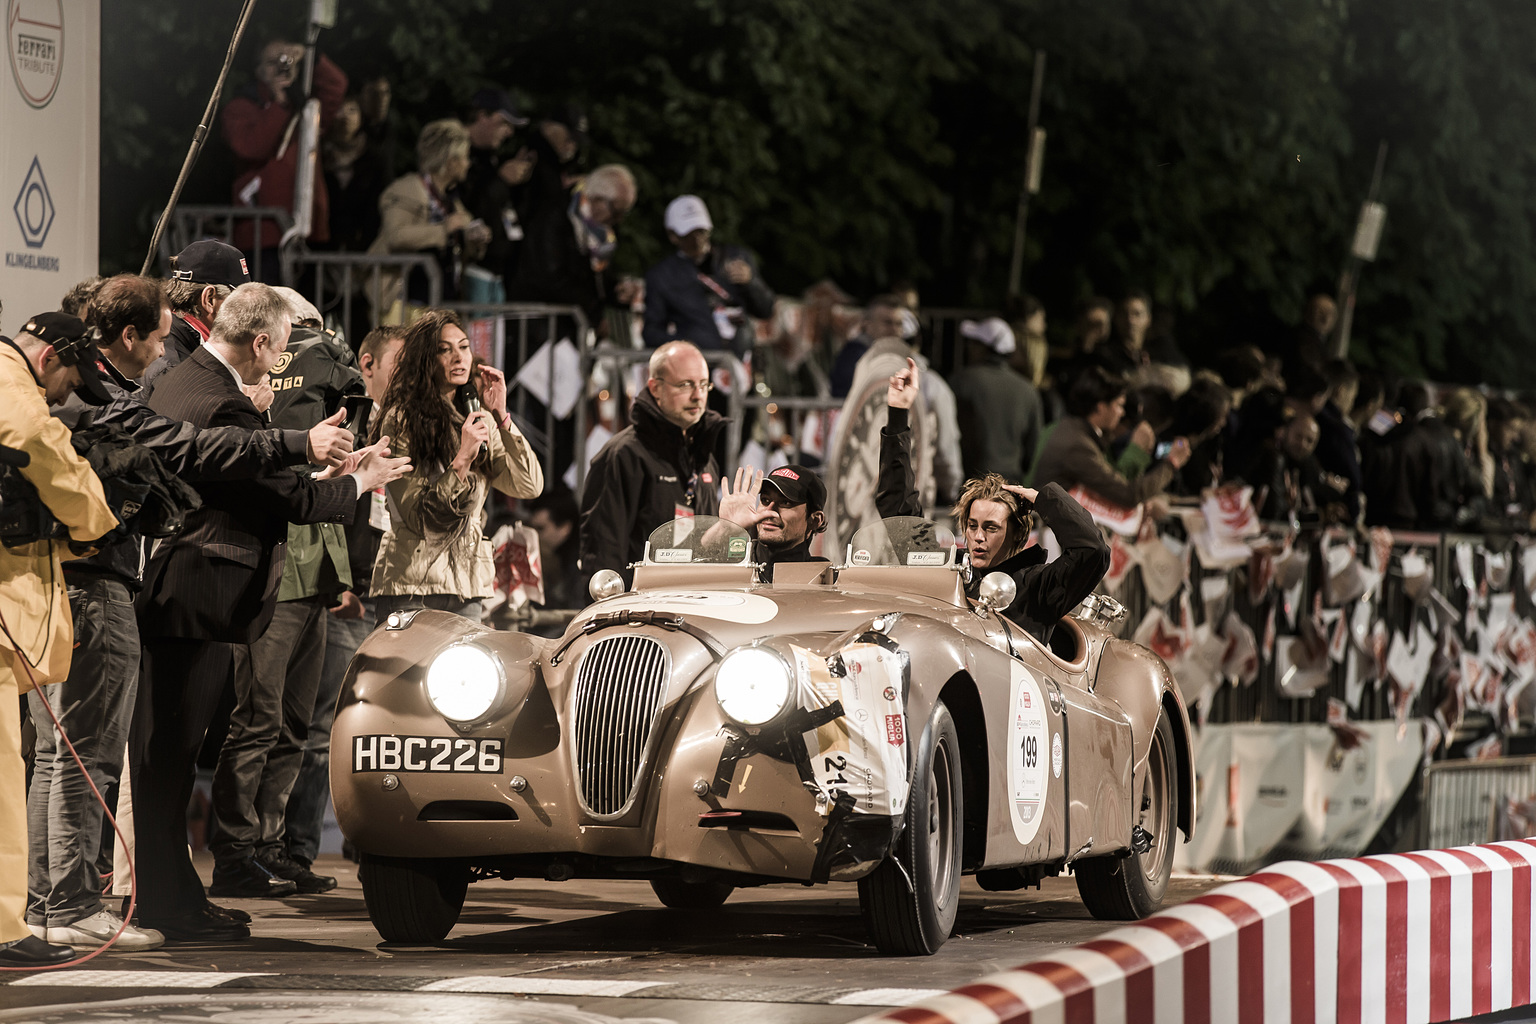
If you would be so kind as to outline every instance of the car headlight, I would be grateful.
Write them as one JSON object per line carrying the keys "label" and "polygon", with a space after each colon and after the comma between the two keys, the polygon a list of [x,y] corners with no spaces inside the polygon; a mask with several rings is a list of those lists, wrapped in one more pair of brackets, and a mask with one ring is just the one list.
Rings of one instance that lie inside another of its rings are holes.
{"label": "car headlight", "polygon": [[461,643],[445,649],[433,660],[426,673],[426,690],[429,701],[438,712],[451,721],[463,723],[473,722],[485,717],[500,700],[504,687],[504,672],[499,660],[489,652],[475,644]]}
{"label": "car headlight", "polygon": [[722,711],[739,724],[754,726],[765,724],[781,713],[790,701],[793,685],[791,669],[783,658],[769,649],[757,647],[739,649],[727,655],[719,665],[715,678],[715,694]]}

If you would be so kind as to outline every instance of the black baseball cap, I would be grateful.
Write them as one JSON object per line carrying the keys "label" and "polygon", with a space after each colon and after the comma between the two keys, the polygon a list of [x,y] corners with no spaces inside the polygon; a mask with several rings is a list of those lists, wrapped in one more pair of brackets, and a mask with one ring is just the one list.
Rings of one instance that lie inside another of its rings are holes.
{"label": "black baseball cap", "polygon": [[60,312],[45,312],[31,318],[21,327],[21,332],[35,337],[52,346],[61,363],[78,368],[81,381],[79,392],[83,400],[92,405],[106,405],[113,400],[103,383],[103,378],[112,379],[121,386],[126,382],[102,355],[96,343],[99,333],[87,327],[80,318]]}
{"label": "black baseball cap", "polygon": [[826,488],[819,476],[812,469],[799,465],[788,465],[774,470],[763,478],[761,487],[774,489],[788,501],[797,504],[806,504],[811,511],[823,511],[826,498]]}
{"label": "black baseball cap", "polygon": [[528,119],[520,115],[514,102],[505,90],[493,87],[479,90],[472,98],[471,104],[474,109],[485,111],[489,113],[500,114],[512,127],[520,127],[528,124]]}
{"label": "black baseball cap", "polygon": [[246,259],[239,249],[217,240],[202,240],[192,243],[172,258],[172,279],[200,284],[224,285],[234,288],[252,281]]}

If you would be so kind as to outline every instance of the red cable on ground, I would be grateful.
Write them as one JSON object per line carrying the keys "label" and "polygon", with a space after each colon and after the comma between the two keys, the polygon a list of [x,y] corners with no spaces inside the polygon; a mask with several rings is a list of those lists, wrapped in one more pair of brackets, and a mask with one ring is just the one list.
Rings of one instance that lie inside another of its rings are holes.
{"label": "red cable on ground", "polygon": [[[47,699],[18,643],[0,613],[0,629],[11,642],[18,655],[17,660],[22,666],[74,761],[111,824],[118,841],[126,849],[127,843],[110,808],[106,803],[62,726],[51,704]],[[86,955],[63,963],[28,967],[0,967],[1,972],[24,972],[54,970],[79,966],[97,957],[113,946],[131,922],[136,905],[136,873],[133,856],[129,856],[130,887],[129,904],[122,917],[122,924],[114,935],[103,944]]]}

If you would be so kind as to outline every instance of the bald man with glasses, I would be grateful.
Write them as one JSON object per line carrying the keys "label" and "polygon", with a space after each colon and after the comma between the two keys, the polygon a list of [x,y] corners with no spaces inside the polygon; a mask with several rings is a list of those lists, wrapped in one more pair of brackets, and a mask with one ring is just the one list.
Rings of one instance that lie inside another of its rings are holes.
{"label": "bald man with glasses", "polygon": [[657,527],[681,516],[718,515],[720,471],[715,447],[728,420],[708,407],[710,372],[700,349],[686,341],[674,341],[659,347],[650,359],[647,386],[631,406],[631,424],[617,434],[594,456],[581,497],[580,568],[584,580],[603,567],[618,571],[628,585],[632,579],[628,566],[642,557],[646,540]]}

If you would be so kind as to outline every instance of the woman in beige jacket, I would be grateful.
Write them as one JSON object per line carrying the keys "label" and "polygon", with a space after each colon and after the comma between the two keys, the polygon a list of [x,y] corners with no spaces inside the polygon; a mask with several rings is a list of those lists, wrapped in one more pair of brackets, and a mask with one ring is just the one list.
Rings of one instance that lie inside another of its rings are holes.
{"label": "woman in beige jacket", "polygon": [[[392,611],[410,608],[433,608],[480,620],[482,599],[492,595],[495,576],[491,544],[483,536],[486,500],[492,487],[515,498],[536,498],[544,488],[542,469],[529,445],[507,414],[505,377],[499,370],[482,365],[477,379],[470,378],[474,358],[456,312],[429,309],[408,328],[374,433],[389,435],[396,456],[409,452],[416,469],[387,487],[388,524],[376,558],[371,585],[380,622]],[[464,401],[454,401],[460,392],[476,396],[480,409],[467,415]]]}
{"label": "woman in beige jacket", "polygon": [[[443,298],[457,298],[463,265],[482,256],[490,237],[490,228],[473,218],[452,191],[465,179],[470,165],[470,135],[462,123],[452,118],[429,123],[423,129],[417,142],[418,172],[399,177],[384,190],[379,199],[381,230],[368,251],[373,254],[420,253],[434,255],[442,273]],[[388,274],[381,286],[382,294],[375,299],[381,310],[400,298],[398,274]],[[426,278],[419,272],[410,274],[405,299],[422,305],[427,301]]]}

